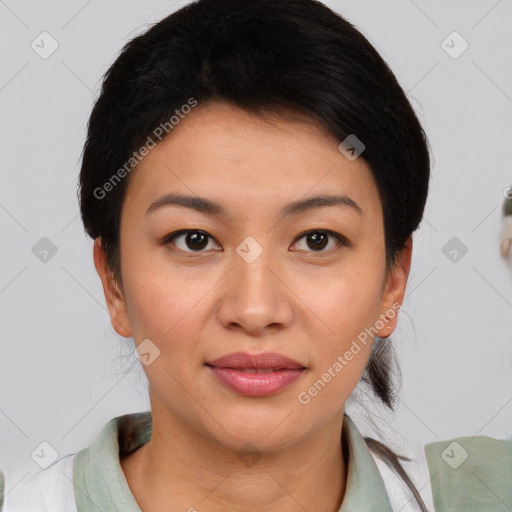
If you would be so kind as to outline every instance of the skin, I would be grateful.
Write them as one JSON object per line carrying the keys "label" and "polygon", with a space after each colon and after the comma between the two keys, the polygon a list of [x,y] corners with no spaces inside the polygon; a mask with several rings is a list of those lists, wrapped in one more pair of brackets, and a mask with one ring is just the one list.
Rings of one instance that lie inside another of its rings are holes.
{"label": "skin", "polygon": [[[293,120],[279,115],[265,120],[221,101],[197,106],[173,131],[142,160],[132,174],[122,211],[120,231],[122,283],[116,283],[108,272],[100,238],[94,243],[94,262],[102,282],[113,328],[123,337],[132,337],[137,345],[148,338],[161,352],[144,370],[147,375],[153,421],[153,439],[120,462],[135,499],[144,511],[272,511],[321,510],[337,512],[345,494],[347,470],[346,450],[341,435],[345,402],[358,382],[369,358],[370,342],[305,406],[297,400],[298,393],[308,390],[365,329],[373,326],[395,303],[402,303],[410,267],[412,247],[410,239],[391,272],[386,276],[383,216],[378,191],[370,171],[362,157],[350,162],[338,149],[339,142],[315,121],[296,113]],[[205,366],[205,362],[238,350],[251,353],[278,352],[302,363],[307,369],[292,386],[271,397],[244,397],[225,387]],[[227,215],[214,217],[182,206],[167,206],[146,215],[150,203],[171,192],[206,197],[224,206]],[[323,207],[282,218],[278,212],[286,203],[324,193],[346,194],[361,207],[363,214],[345,205]],[[202,230],[211,236],[206,247],[198,251],[183,236],[165,246],[158,241],[180,229]],[[316,249],[303,231],[329,229],[345,237],[351,244],[343,245],[331,236],[323,249]],[[264,250],[256,260],[248,264],[235,250],[250,235]],[[250,442],[262,457],[249,467],[239,459],[240,449]],[[381,337],[388,337],[396,327],[397,314],[376,333]]]}

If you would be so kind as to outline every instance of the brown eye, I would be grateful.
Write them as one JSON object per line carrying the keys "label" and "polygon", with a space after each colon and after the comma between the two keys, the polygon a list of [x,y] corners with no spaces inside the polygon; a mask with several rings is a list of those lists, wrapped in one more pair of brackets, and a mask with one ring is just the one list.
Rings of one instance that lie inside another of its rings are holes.
{"label": "brown eye", "polygon": [[313,248],[316,250],[321,250],[325,248],[328,243],[328,235],[325,233],[315,232],[317,233],[311,233],[306,236],[307,244],[308,242],[309,247]]}
{"label": "brown eye", "polygon": [[316,230],[307,232],[298,237],[299,240],[305,239],[307,247],[305,250],[311,249],[314,252],[327,252],[330,250],[323,250],[329,245],[330,239],[334,240],[337,243],[331,248],[335,250],[344,246],[349,245],[347,240],[337,233],[327,230]]}
{"label": "brown eye", "polygon": [[214,239],[204,231],[196,230],[181,230],[167,236],[162,243],[165,245],[175,245],[180,250],[187,252],[202,252],[208,246],[208,242]]}

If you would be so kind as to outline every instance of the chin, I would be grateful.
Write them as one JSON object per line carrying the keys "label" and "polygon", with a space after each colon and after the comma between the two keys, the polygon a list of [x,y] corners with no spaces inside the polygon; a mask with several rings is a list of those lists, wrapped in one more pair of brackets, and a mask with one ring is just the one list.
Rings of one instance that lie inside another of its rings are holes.
{"label": "chin", "polygon": [[208,432],[210,437],[214,438],[217,442],[225,447],[237,452],[244,448],[251,449],[251,444],[260,452],[273,452],[288,448],[297,442],[306,435],[307,428],[297,423],[295,416],[288,411],[284,413],[263,415],[245,412],[239,409],[234,416],[223,415],[222,426],[215,422],[209,424]]}

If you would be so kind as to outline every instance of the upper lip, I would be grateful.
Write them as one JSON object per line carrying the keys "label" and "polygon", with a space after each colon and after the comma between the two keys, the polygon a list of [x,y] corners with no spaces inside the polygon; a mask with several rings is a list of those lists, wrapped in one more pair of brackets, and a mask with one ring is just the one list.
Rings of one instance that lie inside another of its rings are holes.
{"label": "upper lip", "polygon": [[206,362],[207,365],[219,368],[246,369],[297,369],[305,369],[304,365],[279,353],[270,352],[259,354],[252,354],[240,352],[235,352],[211,361]]}

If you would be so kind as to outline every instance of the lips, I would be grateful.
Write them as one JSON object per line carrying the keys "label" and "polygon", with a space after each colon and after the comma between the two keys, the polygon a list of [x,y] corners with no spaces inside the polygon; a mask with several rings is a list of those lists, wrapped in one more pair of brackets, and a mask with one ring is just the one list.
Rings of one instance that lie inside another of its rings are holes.
{"label": "lips", "polygon": [[304,369],[305,366],[296,361],[277,353],[270,352],[256,355],[240,352],[236,352],[208,362],[207,365],[219,368],[227,368],[243,370],[266,371],[273,371],[287,369]]}
{"label": "lips", "polygon": [[273,395],[293,384],[307,368],[299,362],[277,353],[267,353],[255,355],[237,352],[222,357],[205,363],[206,366],[224,386],[239,394],[254,397],[261,397]]}

